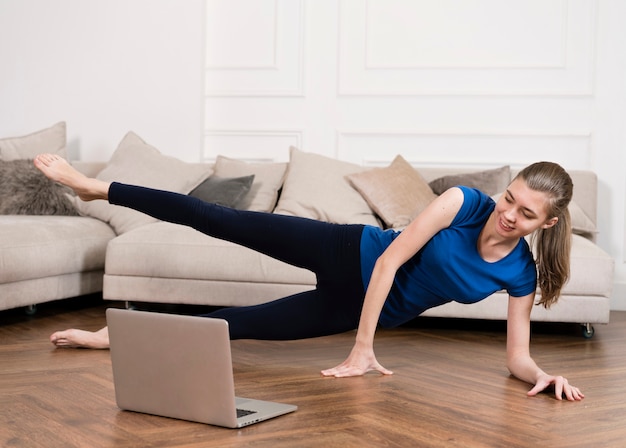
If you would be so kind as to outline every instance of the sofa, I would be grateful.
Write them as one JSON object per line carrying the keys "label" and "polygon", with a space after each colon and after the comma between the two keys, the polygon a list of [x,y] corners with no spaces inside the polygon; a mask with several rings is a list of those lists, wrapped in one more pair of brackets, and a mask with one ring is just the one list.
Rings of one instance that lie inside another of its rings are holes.
{"label": "sofa", "polygon": [[[130,305],[152,303],[215,306],[241,306],[261,303],[315,287],[315,277],[311,272],[288,265],[240,246],[209,237],[187,227],[155,220],[138,212],[99,201],[84,202],[63,192],[75,209],[77,216],[1,215],[0,310],[101,291],[105,300],[124,301]],[[504,190],[516,172],[509,167],[416,167],[399,155],[386,166],[369,167],[291,148],[288,163],[255,163],[218,156],[214,163],[187,163],[162,154],[131,131],[124,138],[108,162],[72,162],[80,171],[104,180],[127,182],[175,191],[236,208],[300,216],[340,223],[362,223],[400,230],[435,197],[450,186],[461,184],[477,187],[495,197]],[[591,171],[570,171],[574,184],[574,196],[570,208],[574,230],[571,263],[571,276],[558,303],[548,310],[535,306],[531,314],[532,321],[583,323],[583,336],[591,337],[594,331],[593,324],[608,324],[614,265],[613,259],[596,244],[597,178]],[[437,317],[506,320],[507,294],[499,292],[476,304],[466,305],[453,302],[428,310],[423,316]]]}
{"label": "sofa", "polygon": [[[52,152],[66,157],[66,126],[62,121],[50,127],[27,135],[0,139],[0,310],[25,307],[28,313],[35,312],[37,304],[60,299],[82,296],[102,291],[106,246],[116,235],[110,225],[98,219],[79,215],[72,203],[66,196],[67,190],[41,176],[32,165],[32,157],[41,152]],[[86,171],[90,176],[98,173]]]}

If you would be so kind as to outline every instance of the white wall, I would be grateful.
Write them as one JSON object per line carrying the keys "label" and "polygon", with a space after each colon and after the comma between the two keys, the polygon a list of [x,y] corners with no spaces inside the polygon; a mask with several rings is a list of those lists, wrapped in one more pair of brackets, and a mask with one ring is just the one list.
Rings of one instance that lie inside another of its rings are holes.
{"label": "white wall", "polygon": [[626,2],[619,0],[479,0],[461,2],[449,0],[169,0],[0,0],[0,136],[22,134],[66,119],[72,153],[85,160],[106,160],[126,131],[132,129],[162,151],[186,160],[213,159],[218,153],[246,159],[287,160],[289,146],[371,165],[386,164],[399,152],[417,166],[468,163],[481,167],[509,164],[518,167],[539,159],[553,159],[569,169],[592,169],[600,178],[599,244],[616,258],[614,309],[626,309],[626,175],[626,26]]}
{"label": "white wall", "polygon": [[18,135],[47,127],[62,120],[67,122],[69,149],[73,158],[88,160],[107,160],[126,132],[132,129],[150,143],[185,160],[198,160],[202,141],[203,45],[203,0],[172,1],[168,0],[0,0],[0,136]]}

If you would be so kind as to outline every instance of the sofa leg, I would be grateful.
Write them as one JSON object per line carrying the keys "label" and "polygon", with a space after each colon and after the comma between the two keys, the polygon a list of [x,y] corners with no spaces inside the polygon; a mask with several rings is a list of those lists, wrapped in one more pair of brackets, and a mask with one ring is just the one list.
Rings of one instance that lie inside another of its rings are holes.
{"label": "sofa leg", "polygon": [[592,338],[595,332],[595,330],[591,323],[583,323],[581,324],[582,330],[582,334],[584,338],[588,339]]}
{"label": "sofa leg", "polygon": [[35,304],[31,305],[29,305],[23,308],[26,315],[31,316],[37,313],[37,305]]}

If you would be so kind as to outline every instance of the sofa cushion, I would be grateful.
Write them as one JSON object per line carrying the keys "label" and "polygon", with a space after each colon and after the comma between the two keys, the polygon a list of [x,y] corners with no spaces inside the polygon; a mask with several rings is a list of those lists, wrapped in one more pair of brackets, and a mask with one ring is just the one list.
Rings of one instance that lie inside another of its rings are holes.
{"label": "sofa cushion", "polygon": [[576,295],[596,295],[610,297],[613,284],[614,259],[599,247],[591,241],[579,235],[573,235],[570,268],[570,278],[563,289],[563,294]]}
{"label": "sofa cushion", "polygon": [[0,283],[6,283],[73,273],[104,269],[106,245],[115,235],[112,229],[106,224],[98,220],[84,217],[50,216],[0,216]]}
{"label": "sofa cushion", "polygon": [[341,161],[317,154],[304,152],[291,146],[290,151],[290,160],[282,192],[274,213],[305,217],[330,222],[345,224],[359,223],[363,224],[380,225],[372,210],[359,193],[353,188],[345,177],[350,174],[364,171],[368,169],[352,163]]}
{"label": "sofa cushion", "polygon": [[207,236],[189,227],[165,222],[157,222],[130,231],[116,238],[110,242],[106,255],[106,274],[111,275],[212,280],[219,281],[315,284],[315,276],[309,271],[286,264],[244,247],[232,243]]}
{"label": "sofa cushion", "polygon": [[[106,181],[115,181],[187,194],[212,174],[212,170],[205,165],[186,163],[170,156],[163,155],[155,148],[149,145],[133,132],[129,132],[122,140],[105,168],[97,175],[98,179]],[[118,235],[140,226],[157,220],[137,211],[111,204],[102,200],[86,202],[76,198],[76,206],[81,214],[99,219],[110,224]]]}
{"label": "sofa cushion", "polygon": [[459,185],[463,185],[468,187],[475,188],[490,196],[504,191],[507,187],[511,179],[510,166],[504,166],[499,168],[468,173],[449,175],[443,176],[428,183],[435,194],[439,195],[450,188]]}
{"label": "sofa cushion", "polygon": [[67,195],[71,193],[70,189],[48,179],[34,166],[32,159],[18,159],[9,161],[0,160],[0,215],[63,215],[74,216],[78,213]]}
{"label": "sofa cushion", "polygon": [[574,233],[581,235],[587,238],[592,239],[598,233],[597,228],[593,221],[589,218],[576,201],[572,200],[569,205],[568,209],[570,213],[572,229]]}
{"label": "sofa cushion", "polygon": [[362,172],[351,174],[346,177],[354,187],[383,221],[387,227],[396,228],[407,226],[413,217],[420,213],[436,196],[423,178],[402,156],[398,155],[388,167],[371,169]]}
{"label": "sofa cushion", "polygon": [[234,177],[254,175],[254,181],[252,185],[250,193],[244,198],[238,208],[255,211],[272,212],[276,205],[280,188],[282,187],[287,167],[287,163],[254,163],[237,160],[222,156],[218,156],[215,165],[215,175],[222,177]]}
{"label": "sofa cushion", "polygon": [[0,159],[6,161],[20,159],[32,159],[37,155],[44,152],[57,154],[65,158],[67,157],[66,150],[66,122],[60,122],[50,127],[27,135],[0,139]]}
{"label": "sofa cushion", "polygon": [[222,178],[215,176],[211,176],[191,191],[189,195],[200,199],[207,202],[233,208],[238,208],[240,204],[249,192],[254,179],[254,175],[234,178]]}

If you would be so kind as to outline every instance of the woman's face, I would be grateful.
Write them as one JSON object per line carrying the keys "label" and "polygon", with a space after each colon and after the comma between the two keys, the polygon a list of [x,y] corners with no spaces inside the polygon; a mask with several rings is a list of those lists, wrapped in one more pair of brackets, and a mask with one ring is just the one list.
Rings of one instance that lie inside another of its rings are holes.
{"label": "woman's face", "polygon": [[507,238],[519,238],[527,235],[540,228],[547,228],[553,226],[559,220],[555,217],[549,217],[547,214],[548,202],[549,197],[546,193],[533,190],[529,188],[524,180],[517,178],[509,185],[496,204],[495,210],[496,228],[497,233]]}

